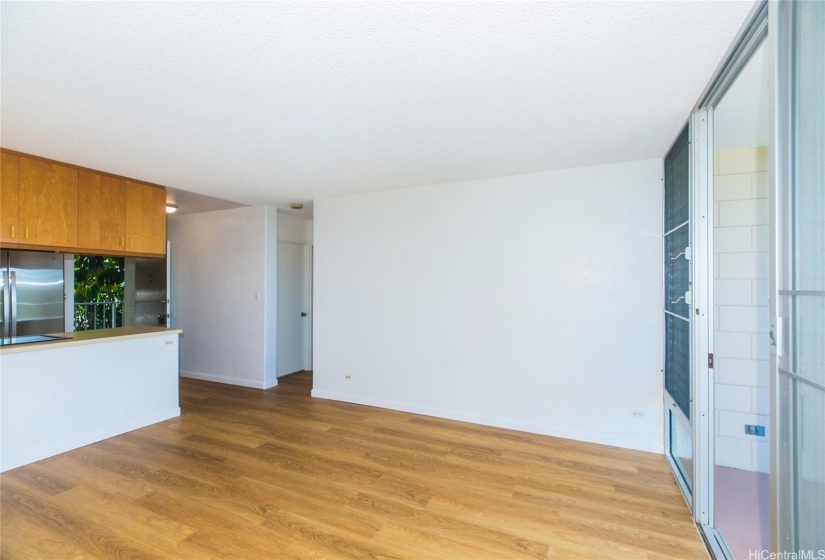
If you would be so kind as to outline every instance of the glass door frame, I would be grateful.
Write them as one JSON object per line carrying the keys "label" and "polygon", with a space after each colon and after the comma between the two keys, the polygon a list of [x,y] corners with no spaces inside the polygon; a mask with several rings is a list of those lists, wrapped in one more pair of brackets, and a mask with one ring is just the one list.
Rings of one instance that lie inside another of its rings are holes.
{"label": "glass door frame", "polygon": [[[715,378],[713,359],[714,320],[713,301],[714,271],[713,247],[714,227],[714,201],[713,194],[714,176],[713,110],[758,47],[764,43],[768,34],[768,0],[763,0],[755,5],[699,100],[690,116],[690,215],[691,227],[690,244],[692,248],[691,279],[691,409],[693,460],[692,488],[686,488],[677,466],[670,454],[670,414],[675,408],[669,395],[665,391],[665,454],[691,508],[692,514],[709,549],[714,558],[734,559],[715,525],[714,507],[715,503],[714,480],[715,405],[714,400]],[[775,150],[770,146],[771,170],[775,169]],[[774,52],[770,43],[765,43],[770,57]],[[772,423],[772,435],[777,433]],[[770,119],[772,123],[775,119],[773,112]],[[775,506],[772,495],[771,508]],[[775,141],[773,133],[770,140]]]}
{"label": "glass door frame", "polygon": [[693,376],[692,384],[694,417],[694,488],[693,517],[698,525],[713,525],[713,478],[714,372],[712,366],[713,338],[713,316],[712,293],[714,272],[713,245],[714,221],[713,188],[713,143],[712,108],[702,108],[694,111],[691,117],[695,132],[692,147],[692,220],[694,225],[692,244],[696,257],[693,262],[692,350]]}
{"label": "glass door frame", "polygon": [[[777,353],[784,349],[782,317],[787,316],[783,301],[778,296],[785,280],[785,263],[789,248],[784,234],[786,225],[786,193],[793,183],[791,151],[792,102],[792,2],[761,0],[753,9],[746,22],[690,115],[690,244],[693,255],[690,274],[691,303],[690,360],[691,390],[690,421],[682,415],[669,395],[664,391],[666,456],[691,508],[694,519],[714,558],[733,558],[715,524],[714,465],[715,415],[714,400],[715,376],[713,366],[713,223],[713,114],[714,108],[757,48],[764,44],[770,67],[771,97],[769,104],[770,139],[769,143],[770,225],[770,330],[772,341],[770,353],[770,475],[771,551],[784,552],[793,540],[790,532],[794,525],[793,495],[788,494],[788,480],[794,476],[793,467],[783,460],[783,437],[791,426],[783,421],[780,384],[782,380]],[[692,426],[692,462],[691,485],[686,485],[679,467],[670,455],[670,422],[674,416],[685,426]]]}
{"label": "glass door frame", "polygon": [[734,559],[733,555],[727,546],[722,535],[716,527],[715,510],[715,391],[714,350],[714,260],[713,256],[714,238],[714,109],[757,49],[764,44],[766,48],[766,56],[773,57],[773,52],[768,41],[768,1],[763,1],[755,7],[739,38],[733,45],[718,74],[700,100],[693,114],[694,124],[697,131],[697,141],[694,147],[694,200],[697,210],[694,240],[697,256],[694,275],[696,320],[694,345],[696,401],[698,423],[695,427],[696,481],[693,515],[714,558]]}

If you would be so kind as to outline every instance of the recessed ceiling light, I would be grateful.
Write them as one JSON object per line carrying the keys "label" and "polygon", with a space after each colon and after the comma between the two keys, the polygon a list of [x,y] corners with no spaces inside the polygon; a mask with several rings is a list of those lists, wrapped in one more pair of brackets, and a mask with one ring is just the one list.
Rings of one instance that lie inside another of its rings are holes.
{"label": "recessed ceiling light", "polygon": [[300,210],[304,208],[304,205],[301,203],[292,203],[291,205],[290,203],[290,208],[296,210]]}
{"label": "recessed ceiling light", "polygon": [[166,206],[166,212],[167,214],[171,214],[176,212],[178,208],[176,204],[167,203]]}

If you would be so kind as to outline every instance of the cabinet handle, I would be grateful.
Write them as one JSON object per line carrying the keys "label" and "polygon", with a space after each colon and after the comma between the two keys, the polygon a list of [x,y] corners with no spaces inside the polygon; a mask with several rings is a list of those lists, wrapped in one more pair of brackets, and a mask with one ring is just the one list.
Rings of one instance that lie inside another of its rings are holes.
{"label": "cabinet handle", "polygon": [[10,239],[14,239],[16,231],[15,232],[15,227],[13,224],[10,228]]}
{"label": "cabinet handle", "polygon": [[24,228],[25,232],[25,239],[28,240],[29,238],[29,227],[26,227]]}
{"label": "cabinet handle", "polygon": [[130,238],[130,248],[134,248],[134,238]]}
{"label": "cabinet handle", "polygon": [[125,237],[122,237],[121,240],[121,248],[125,248]]}

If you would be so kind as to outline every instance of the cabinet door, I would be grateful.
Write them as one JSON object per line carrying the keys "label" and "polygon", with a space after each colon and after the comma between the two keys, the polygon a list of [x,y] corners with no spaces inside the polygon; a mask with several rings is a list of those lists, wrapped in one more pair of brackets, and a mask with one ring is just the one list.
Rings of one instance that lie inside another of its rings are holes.
{"label": "cabinet door", "polygon": [[126,184],[125,180],[103,175],[89,171],[79,171],[78,243],[81,249],[111,251],[124,249],[126,245]]}
{"label": "cabinet door", "polygon": [[19,235],[18,220],[18,193],[19,171],[19,157],[0,151],[0,242],[10,242],[17,243]]}
{"label": "cabinet door", "polygon": [[126,251],[136,253],[153,254],[161,256],[165,254],[166,244],[166,223],[165,202],[166,196],[165,189],[126,181],[127,202],[126,231],[127,242]]}
{"label": "cabinet door", "polygon": [[77,247],[78,189],[78,173],[77,169],[47,162],[19,157],[19,243],[57,247]]}

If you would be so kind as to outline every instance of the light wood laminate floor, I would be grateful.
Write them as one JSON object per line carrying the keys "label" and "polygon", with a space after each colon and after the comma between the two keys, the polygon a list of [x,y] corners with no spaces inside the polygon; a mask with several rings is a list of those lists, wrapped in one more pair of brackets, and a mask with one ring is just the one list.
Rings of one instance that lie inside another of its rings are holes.
{"label": "light wood laminate floor", "polygon": [[2,559],[158,558],[203,559],[277,559],[368,558],[429,560],[559,558],[637,559],[691,559],[708,557],[663,456],[312,398],[310,373],[285,377],[277,388],[264,391],[183,379],[180,384],[183,416],[4,473],[0,478]]}

